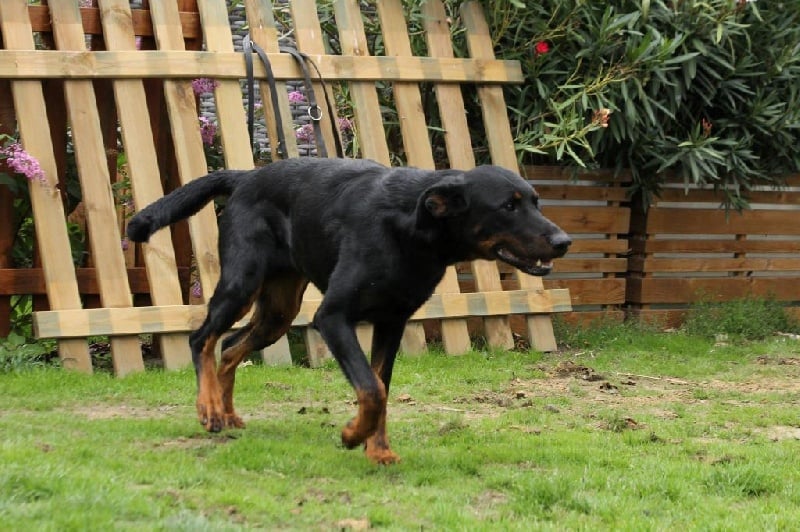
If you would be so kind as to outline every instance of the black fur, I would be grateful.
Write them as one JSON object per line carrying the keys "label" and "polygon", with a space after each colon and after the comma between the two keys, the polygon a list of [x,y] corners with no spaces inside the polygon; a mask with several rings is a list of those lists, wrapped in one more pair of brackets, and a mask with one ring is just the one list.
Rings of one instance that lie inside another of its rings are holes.
{"label": "black fur", "polygon": [[[541,214],[535,190],[514,172],[488,165],[465,172],[455,170],[431,171],[409,168],[389,168],[367,160],[301,158],[279,161],[253,171],[219,171],[193,181],[143,209],[129,222],[128,235],[133,241],[146,241],[155,230],[194,214],[217,195],[230,195],[220,221],[221,278],[210,301],[207,319],[190,339],[199,386],[198,413],[207,430],[220,430],[224,425],[243,426],[233,410],[232,395],[235,368],[244,356],[277,340],[288,329],[298,310],[303,291],[310,280],[326,295],[313,321],[359,397],[359,414],[343,431],[342,438],[348,448],[365,442],[369,458],[382,463],[396,461],[385,435],[385,405],[395,357],[406,321],[428,299],[450,263],[476,259],[500,259],[535,276],[547,274],[552,260],[565,254],[570,243],[568,235]],[[214,342],[256,301],[253,321],[223,342],[223,356],[216,378],[212,378]],[[359,346],[354,329],[359,320],[375,324],[371,365]]]}

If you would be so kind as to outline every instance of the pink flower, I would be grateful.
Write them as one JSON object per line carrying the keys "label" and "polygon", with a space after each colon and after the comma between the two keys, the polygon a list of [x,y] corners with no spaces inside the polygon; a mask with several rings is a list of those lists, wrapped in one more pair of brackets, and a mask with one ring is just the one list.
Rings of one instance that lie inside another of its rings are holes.
{"label": "pink flower", "polygon": [[6,158],[6,163],[11,170],[26,177],[30,181],[36,181],[42,183],[46,183],[46,177],[37,159],[24,150],[18,142],[14,142],[5,147],[0,148],[0,157]]}
{"label": "pink flower", "polygon": [[127,251],[129,248],[129,243],[130,245],[128,238],[122,238],[121,241],[121,248],[123,251]]}
{"label": "pink flower", "polygon": [[202,297],[202,287],[198,279],[191,285],[191,295],[194,297],[198,298]]}
{"label": "pink flower", "polygon": [[289,92],[288,97],[290,104],[297,104],[302,103],[306,101],[306,96],[301,92],[297,91]]}
{"label": "pink flower", "polygon": [[351,120],[347,118],[339,118],[337,119],[339,130],[344,133],[352,130],[353,126],[353,124]]}
{"label": "pink flower", "polygon": [[313,142],[315,138],[313,124],[304,124],[295,131],[295,135],[297,139],[302,141],[309,142]]}
{"label": "pink flower", "polygon": [[216,80],[209,78],[200,78],[192,80],[192,88],[196,95],[200,95],[208,93],[212,93],[213,91],[219,84]]}
{"label": "pink flower", "polygon": [[535,44],[534,49],[536,55],[542,55],[547,53],[550,51],[550,47],[548,43],[545,41],[540,41]]}
{"label": "pink flower", "polygon": [[217,128],[215,124],[206,117],[202,116],[199,117],[200,123],[200,128],[201,136],[203,143],[209,146],[213,145],[214,143]]}

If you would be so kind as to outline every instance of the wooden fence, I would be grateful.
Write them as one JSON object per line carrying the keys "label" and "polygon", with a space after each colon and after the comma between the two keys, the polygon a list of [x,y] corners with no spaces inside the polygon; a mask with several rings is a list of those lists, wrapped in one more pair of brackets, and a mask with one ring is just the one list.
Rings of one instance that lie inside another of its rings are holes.
{"label": "wooden fence", "polygon": [[679,323],[689,303],[701,301],[726,301],[750,296],[774,299],[785,303],[792,314],[800,316],[796,305],[800,300],[800,176],[793,176],[781,190],[757,186],[747,194],[752,207],[739,212],[720,209],[722,196],[710,189],[674,183],[667,185],[645,212],[634,202],[630,236],[632,254],[629,261],[626,299],[631,314],[670,325]]}
{"label": "wooden fence", "polygon": [[[144,205],[207,170],[190,79],[210,76],[219,82],[214,95],[226,167],[252,168],[239,80],[244,77],[244,59],[234,51],[224,0],[153,2],[150,9],[131,9],[125,0],[101,0],[98,8],[79,8],[55,1],[51,6],[28,6],[25,0],[0,1],[0,128],[8,134],[18,130],[26,149],[38,157],[47,175],[48,183],[29,186],[38,245],[31,268],[12,268],[10,249],[18,231],[12,220],[14,195],[0,184],[0,336],[8,328],[9,296],[33,293],[39,333],[59,338],[59,352],[66,365],[90,371],[86,336],[109,335],[117,374],[142,369],[138,333],[152,333],[166,368],[188,364],[187,332],[204,317],[203,298],[212,293],[218,273],[215,217],[210,207],[188,222],[156,235],[148,246],[123,249],[121,238],[129,211],[111,187],[128,181],[135,205]],[[418,315],[404,338],[404,351],[419,352],[431,337],[441,341],[448,352],[457,353],[469,348],[469,333],[484,335],[491,345],[511,347],[513,329],[542,350],[556,347],[548,314],[557,311],[570,320],[640,316],[675,324],[690,303],[702,298],[723,300],[751,295],[775,297],[793,307],[800,299],[800,230],[795,222],[800,206],[800,178],[794,176],[785,190],[753,190],[753,210],[727,213],[719,208],[721,197],[708,190],[672,185],[646,211],[628,197],[628,182],[607,172],[572,172],[557,168],[527,167],[521,171],[539,190],[546,214],[572,234],[575,244],[544,282],[493,263],[477,262],[450,269],[433,299]],[[422,19],[427,56],[413,56],[401,1],[381,1],[372,12],[362,12],[354,0],[336,2],[336,23],[341,55],[328,55],[314,1],[293,0],[287,9],[298,48],[312,55],[331,85],[341,84],[352,99],[359,155],[385,162],[400,151],[408,164],[432,168],[435,162],[465,169],[476,163],[469,131],[482,121],[493,162],[517,169],[501,84],[522,82],[518,64],[493,59],[491,41],[477,3],[466,3],[459,15],[466,27],[470,58],[456,58],[442,2],[426,1]],[[300,77],[295,64],[277,52],[278,38],[269,1],[247,0],[245,5],[252,38],[270,53],[279,83]],[[323,341],[306,325],[321,295],[311,289],[297,322],[312,364],[328,356]],[[64,222],[67,217],[86,229],[86,255],[80,267],[72,268],[73,252]],[[391,92],[400,141],[387,143],[385,103],[379,100],[376,85]],[[79,209],[69,202],[67,174],[71,148],[83,194]],[[483,116],[464,117],[463,85],[477,90]],[[291,155],[297,154],[288,100],[280,98]],[[264,354],[266,361],[288,362],[289,350],[285,339]],[[380,30],[380,40],[366,34],[364,20]],[[128,164],[118,165],[118,132]],[[265,120],[272,139],[276,128],[268,109]],[[332,124],[324,123],[323,134],[332,146]],[[194,298],[189,287],[196,279],[203,295]],[[444,135],[431,134],[430,123],[441,125]],[[371,45],[377,39],[384,43],[379,55]],[[360,333],[368,344],[369,330]]]}
{"label": "wooden fence", "polygon": [[[212,205],[172,230],[155,234],[148,245],[126,249],[121,243],[127,213],[124,203],[115,198],[114,187],[124,183],[137,206],[149,204],[170,189],[208,172],[190,79],[203,77],[217,80],[214,96],[226,168],[253,168],[239,81],[245,76],[244,58],[234,51],[225,0],[151,2],[148,10],[132,10],[126,0],[99,0],[99,8],[78,8],[75,2],[50,2],[49,6],[28,6],[26,0],[5,0],[0,3],[0,29],[4,43],[0,55],[0,101],[13,100],[12,115],[24,147],[41,162],[47,181],[29,185],[38,250],[34,269],[2,269],[3,296],[19,293],[47,294],[46,303],[38,300],[34,321],[39,336],[59,338],[59,353],[66,366],[91,371],[86,337],[108,334],[116,373],[123,375],[143,368],[138,334],[150,332],[167,368],[189,363],[187,334],[204,316],[203,298],[210,296],[219,274],[216,222]],[[362,12],[356,0],[335,1],[338,55],[329,54],[313,0],[292,0],[287,9],[297,47],[312,56],[330,85],[341,83],[351,99],[359,156],[392,163],[378,88],[390,87],[402,141],[392,146],[402,150],[409,165],[434,168],[434,159],[420,85],[435,93],[435,119],[445,133],[441,161],[451,167],[467,169],[476,164],[469,130],[482,120],[465,116],[461,85],[469,85],[477,92],[488,146],[493,163],[518,169],[501,84],[522,82],[519,63],[496,60],[480,6],[474,2],[463,3],[459,15],[465,27],[470,58],[455,58],[447,14],[441,1],[431,0],[423,5],[426,56],[413,56],[401,0],[377,2],[377,9]],[[568,289],[544,289],[541,279],[510,271],[515,289],[505,290],[497,264],[480,260],[468,266],[473,289],[465,294],[455,268],[451,268],[429,303],[418,312],[404,336],[403,349],[411,354],[426,349],[424,322],[435,320],[446,352],[458,353],[468,349],[467,318],[479,317],[489,345],[508,348],[514,345],[508,316],[521,313],[528,340],[540,350],[556,349],[549,313],[571,310]],[[244,1],[251,35],[270,55],[279,84],[301,76],[296,64],[285,54],[280,54],[272,4],[266,0]],[[74,268],[65,221],[68,214],[67,146],[74,148],[89,255],[83,268]],[[274,111],[282,113],[290,156],[297,153],[288,99],[282,98],[278,111],[265,106],[267,129],[275,139]],[[303,328],[310,361],[315,364],[327,355],[324,344],[314,330]],[[295,326],[306,326],[321,296],[309,289]],[[290,361],[286,338],[263,353],[265,360],[276,364]],[[365,19],[379,29],[382,53],[378,55],[365,31]],[[191,301],[187,283],[195,270],[202,290],[198,301]],[[118,165],[117,133],[127,159],[122,168]],[[332,147],[332,123],[323,122],[323,135]],[[256,77],[264,79],[264,69],[256,66]],[[261,102],[271,101],[262,86]],[[369,345],[369,330],[363,329],[364,342]]]}

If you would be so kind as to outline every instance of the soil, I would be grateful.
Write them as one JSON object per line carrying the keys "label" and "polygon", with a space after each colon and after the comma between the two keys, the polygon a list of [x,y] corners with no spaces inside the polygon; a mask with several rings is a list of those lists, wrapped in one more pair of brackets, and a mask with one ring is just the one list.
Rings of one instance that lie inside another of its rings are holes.
{"label": "soil", "polygon": [[[421,402],[405,392],[389,398],[393,418],[429,412],[451,412],[467,420],[499,416],[507,409],[535,407],[566,415],[580,415],[591,418],[594,412],[607,409],[666,419],[678,418],[678,413],[669,408],[670,403],[688,405],[707,402],[703,397],[713,394],[731,394],[732,398],[724,400],[725,404],[751,404],[762,394],[800,394],[800,358],[776,358],[760,357],[753,362],[758,365],[785,366],[781,376],[754,374],[747,380],[738,382],[721,380],[693,381],[662,376],[616,373],[602,374],[590,367],[570,360],[563,360],[554,365],[538,367],[546,376],[542,378],[513,378],[502,390],[477,390],[469,395],[456,397],[449,403],[437,404]],[[130,418],[137,419],[194,415],[194,406],[188,403],[153,407],[99,404],[82,407],[75,412],[90,419]],[[340,421],[353,413],[353,401],[311,404],[296,402],[282,403],[275,408],[252,412],[242,412],[245,421],[283,417],[290,411],[300,415],[317,415]],[[772,426],[752,429],[771,440],[800,439],[800,426]],[[617,430],[646,428],[643,423],[630,417],[621,419],[622,426],[606,427],[599,420],[595,426]],[[173,444],[193,447],[199,443],[192,438],[185,438]],[[540,428],[519,426],[511,429],[538,434]],[[563,397],[571,398],[572,406],[559,406]]]}

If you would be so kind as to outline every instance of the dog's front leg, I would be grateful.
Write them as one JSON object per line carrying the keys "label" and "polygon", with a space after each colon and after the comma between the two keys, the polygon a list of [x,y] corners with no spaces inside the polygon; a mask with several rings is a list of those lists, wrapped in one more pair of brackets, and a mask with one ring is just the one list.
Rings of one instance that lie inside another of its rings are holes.
{"label": "dog's front leg", "polygon": [[[379,380],[383,383],[388,397],[394,363],[400,344],[406,320],[399,319],[388,322],[379,322],[374,324],[371,358],[371,366]],[[390,464],[400,461],[400,457],[391,450],[386,429],[386,422],[387,412],[385,406],[379,418],[378,428],[375,433],[366,440],[365,447],[365,453],[372,462],[383,464]]]}
{"label": "dog's front leg", "polygon": [[386,400],[386,391],[384,385],[377,377],[370,366],[358,342],[353,322],[347,319],[345,314],[337,310],[335,304],[330,304],[330,299],[325,299],[315,316],[313,325],[321,334],[348,380],[356,391],[359,407],[357,415],[343,428],[341,436],[343,445],[348,448],[353,448],[363,443],[378,430],[382,414],[385,412]]}

